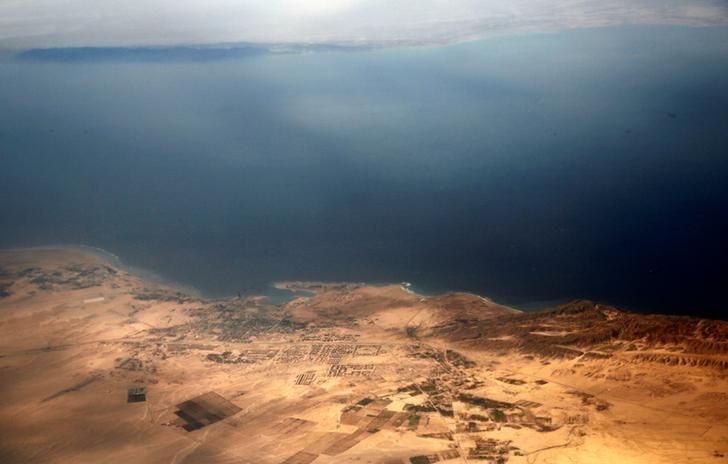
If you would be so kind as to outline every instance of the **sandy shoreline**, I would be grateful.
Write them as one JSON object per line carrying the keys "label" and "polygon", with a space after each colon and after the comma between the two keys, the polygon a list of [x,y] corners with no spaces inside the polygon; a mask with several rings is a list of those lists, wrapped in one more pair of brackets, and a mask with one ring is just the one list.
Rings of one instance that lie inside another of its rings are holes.
{"label": "sandy shoreline", "polygon": [[64,244],[62,245],[50,245],[27,247],[1,248],[0,252],[25,252],[62,250],[76,251],[90,254],[100,258],[110,265],[114,267],[134,275],[142,279],[156,284],[160,284],[190,296],[207,298],[202,291],[193,286],[180,283],[165,277],[153,271],[130,265],[125,263],[121,257],[109,251],[96,247],[80,244]]}
{"label": "sandy shoreline", "polygon": [[[215,297],[192,285],[183,284],[163,276],[157,272],[126,264],[121,256],[104,249],[97,247],[80,244],[63,244],[26,247],[0,248],[0,252],[6,251],[10,252],[66,250],[85,252],[101,258],[111,265],[145,280],[166,286],[185,294],[199,298],[204,298],[210,300],[224,300],[238,297],[234,294]],[[271,291],[244,295],[248,297],[266,297],[278,302],[287,302],[297,297],[296,292],[302,291],[316,293],[315,286],[333,287],[340,286],[353,286],[384,287],[398,284],[403,291],[421,297],[444,297],[450,295],[466,295],[478,298],[484,302],[510,308],[521,313],[520,309],[496,302],[489,298],[475,293],[466,291],[420,292],[413,289],[413,284],[406,282],[397,283],[393,282],[353,282],[315,281],[275,281],[270,284]],[[280,290],[293,293],[295,295],[286,296],[275,291]]]}
{"label": "sandy shoreline", "polygon": [[[49,247],[0,252],[2,296],[0,306],[0,462],[146,463],[171,462],[197,464],[244,462],[259,464],[410,464],[434,455],[438,462],[486,461],[519,464],[578,462],[585,464],[611,462],[658,464],[708,462],[728,453],[727,430],[725,323],[683,318],[643,316],[579,301],[553,310],[523,314],[463,292],[425,298],[403,290],[402,284],[377,286],[296,282],[279,284],[315,293],[275,306],[260,298],[194,299],[113,266],[109,256],[78,247]],[[199,421],[183,411],[192,402],[205,410]],[[143,390],[145,399],[131,402],[128,395]]]}

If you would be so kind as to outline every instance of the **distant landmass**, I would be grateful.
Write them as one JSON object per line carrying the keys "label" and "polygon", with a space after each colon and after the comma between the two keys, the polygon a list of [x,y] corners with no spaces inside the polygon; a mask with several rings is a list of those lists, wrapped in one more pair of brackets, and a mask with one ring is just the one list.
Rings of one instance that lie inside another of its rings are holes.
{"label": "distant landmass", "polygon": [[251,46],[243,46],[222,48],[210,47],[176,46],[172,47],[81,47],[32,49],[17,54],[16,58],[25,61],[51,61],[64,62],[87,61],[189,61],[201,61],[244,58],[268,53],[268,49]]}
{"label": "distant landmass", "polygon": [[383,44],[328,44],[324,43],[302,44],[234,44],[169,46],[109,47],[77,47],[35,48],[23,51],[15,55],[16,59],[23,61],[76,62],[100,62],[115,61],[138,62],[172,62],[179,61],[188,62],[211,61],[246,58],[270,54],[287,54],[344,51],[360,51],[379,47],[401,45],[413,45],[405,42],[395,42]]}
{"label": "distant landmass", "polygon": [[66,2],[50,2],[42,8],[33,7],[32,2],[5,2],[0,6],[3,28],[0,47],[17,50],[47,47],[169,45],[232,43],[244,41],[266,43],[335,43],[356,42],[369,45],[386,42],[408,41],[425,44],[457,42],[504,34],[514,34],[621,25],[651,25],[712,26],[728,24],[728,10],[724,0],[562,0],[557,2],[541,0],[457,0],[450,2],[431,0],[398,0],[396,7],[372,0],[330,2],[281,0],[277,2],[253,2],[255,13],[251,14],[249,2],[224,2],[210,6],[202,2],[187,2],[174,8],[156,8],[163,0],[143,1],[133,0],[120,15],[119,5],[79,0],[74,0],[75,8],[69,8]]}

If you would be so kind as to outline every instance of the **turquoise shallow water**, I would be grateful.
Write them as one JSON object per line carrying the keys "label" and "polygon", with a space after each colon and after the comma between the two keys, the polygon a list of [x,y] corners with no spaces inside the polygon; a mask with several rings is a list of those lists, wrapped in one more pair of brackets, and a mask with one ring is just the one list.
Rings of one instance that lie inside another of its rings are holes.
{"label": "turquoise shallow water", "polygon": [[0,63],[0,247],[65,243],[98,246],[122,257],[123,261],[214,296],[265,292],[275,280],[411,282],[424,291],[468,290],[514,306],[566,298],[591,298],[642,310],[723,317],[722,276],[727,259],[728,150],[728,28],[678,28],[644,27],[597,29],[506,37],[449,46],[300,55],[254,56],[233,60],[141,62],[119,60],[59,62],[7,61]]}

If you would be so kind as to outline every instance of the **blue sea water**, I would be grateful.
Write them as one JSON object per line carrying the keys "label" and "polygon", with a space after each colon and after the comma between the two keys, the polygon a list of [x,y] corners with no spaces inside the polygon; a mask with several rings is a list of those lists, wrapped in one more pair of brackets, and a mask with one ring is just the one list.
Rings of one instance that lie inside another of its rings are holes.
{"label": "blue sea water", "polygon": [[69,243],[100,247],[121,256],[124,261],[215,296],[262,292],[275,280],[407,281],[430,292],[464,289],[513,306],[569,298],[589,298],[639,310],[727,318],[724,296],[728,245],[728,28],[622,27],[503,37],[447,46],[286,55],[259,54],[224,60],[7,60],[0,63],[0,247]]}

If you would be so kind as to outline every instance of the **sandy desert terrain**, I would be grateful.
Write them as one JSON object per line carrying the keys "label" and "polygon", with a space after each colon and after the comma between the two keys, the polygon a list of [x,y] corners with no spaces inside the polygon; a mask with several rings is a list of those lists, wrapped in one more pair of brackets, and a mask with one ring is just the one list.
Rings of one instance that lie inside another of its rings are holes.
{"label": "sandy desert terrain", "polygon": [[728,323],[693,318],[639,315],[582,300],[539,312],[522,313],[473,295],[457,294],[422,298],[399,285],[379,286],[321,283],[280,283],[280,287],[312,292],[276,307],[263,298],[201,299],[141,278],[88,251],[71,249],[33,249],[0,251],[0,463],[223,463],[300,464],[351,463],[412,464],[481,462],[488,463],[728,463]]}

